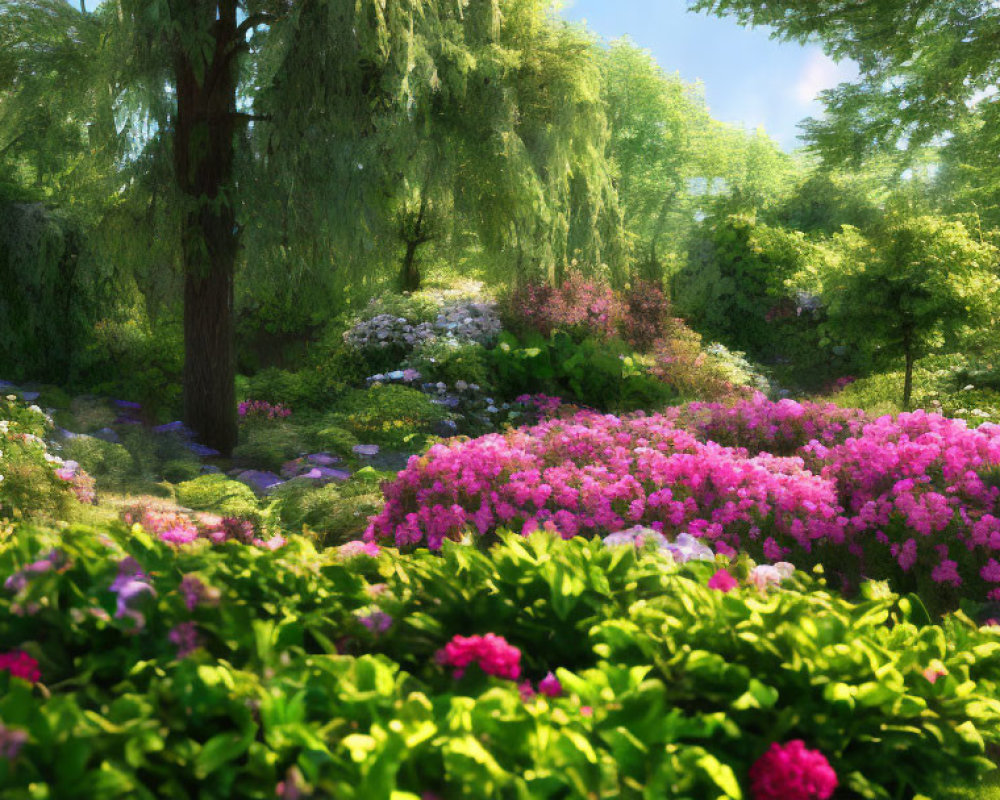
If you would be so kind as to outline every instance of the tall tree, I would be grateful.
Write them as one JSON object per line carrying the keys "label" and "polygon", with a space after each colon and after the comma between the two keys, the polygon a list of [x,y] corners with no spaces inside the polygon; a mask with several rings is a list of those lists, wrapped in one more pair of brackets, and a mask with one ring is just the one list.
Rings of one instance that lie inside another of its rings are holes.
{"label": "tall tree", "polygon": [[[860,79],[823,93],[828,112],[826,119],[809,121],[806,132],[823,154],[838,160],[857,160],[876,150],[895,154],[901,151],[915,152],[928,143],[961,127],[976,108],[995,121],[1000,100],[995,88],[1000,80],[1000,5],[993,0],[811,0],[694,0],[692,7],[722,15],[731,14],[747,24],[772,26],[775,36],[802,41],[818,38],[832,57],[854,59],[860,68]],[[983,145],[996,155],[996,142],[989,125],[979,131]]]}

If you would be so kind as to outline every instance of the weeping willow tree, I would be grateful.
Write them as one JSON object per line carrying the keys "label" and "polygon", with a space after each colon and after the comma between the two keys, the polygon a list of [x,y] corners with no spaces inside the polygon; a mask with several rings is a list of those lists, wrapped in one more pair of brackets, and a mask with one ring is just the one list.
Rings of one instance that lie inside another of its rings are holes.
{"label": "weeping willow tree", "polygon": [[[179,265],[184,317],[184,417],[204,443],[228,453],[235,442],[234,286],[239,263],[263,262],[286,283],[324,285],[376,279],[379,263],[397,262],[402,286],[418,285],[420,247],[463,226],[511,264],[555,271],[572,256],[598,262],[616,252],[622,226],[604,153],[607,134],[594,41],[585,33],[557,21],[544,0],[399,0],[321,0],[295,4],[280,0],[107,0],[89,14],[58,0],[6,0],[0,14],[0,147],[20,151],[15,169],[49,185],[53,199],[67,200],[67,175],[102,177],[92,208],[107,216],[100,230],[107,239],[121,236],[157,255],[136,278],[148,291]],[[70,137],[71,143],[49,142],[33,151],[23,130]],[[42,119],[41,99],[54,98],[49,119]],[[61,95],[53,89],[68,74],[74,82]],[[246,232],[259,251],[241,254]],[[43,161],[46,153],[60,153],[59,164]]]}

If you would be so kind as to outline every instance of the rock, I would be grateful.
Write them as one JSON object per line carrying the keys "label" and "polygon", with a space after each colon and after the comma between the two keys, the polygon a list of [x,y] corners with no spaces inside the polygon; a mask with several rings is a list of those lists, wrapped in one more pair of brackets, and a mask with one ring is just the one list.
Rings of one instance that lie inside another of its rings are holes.
{"label": "rock", "polygon": [[458,431],[458,427],[455,421],[449,419],[437,422],[433,427],[433,433],[439,436],[448,437],[456,435]]}
{"label": "rock", "polygon": [[249,486],[259,495],[264,495],[268,493],[276,487],[282,485],[284,482],[276,473],[256,470],[249,470],[241,472],[236,479],[242,482]]}
{"label": "rock", "polygon": [[35,402],[40,396],[40,392],[34,391],[22,391],[21,394],[22,399],[26,402],[31,403]]}
{"label": "rock", "polygon": [[309,462],[318,466],[326,467],[330,467],[335,464],[340,463],[342,459],[329,453],[324,452],[320,453],[311,454],[306,457]]}
{"label": "rock", "polygon": [[314,467],[308,471],[297,476],[296,480],[306,480],[313,482],[317,485],[324,485],[335,481],[339,482],[348,481],[352,474],[344,470],[333,469],[326,467]]}
{"label": "rock", "polygon": [[155,426],[152,430],[156,433],[176,433],[188,438],[192,438],[194,434],[182,421],[174,421],[163,425]]}
{"label": "rock", "polygon": [[195,442],[185,443],[186,450],[187,449],[199,457],[212,457],[220,455],[220,451]]}
{"label": "rock", "polygon": [[378,445],[366,444],[361,444],[353,446],[352,451],[357,455],[364,458],[371,458],[376,456],[380,453],[380,448]]}
{"label": "rock", "polygon": [[96,431],[93,435],[94,437],[110,443],[119,444],[120,442],[120,438],[116,432],[110,428],[106,427]]}
{"label": "rock", "polygon": [[118,408],[128,410],[140,410],[142,407],[141,403],[116,399],[111,400]]}
{"label": "rock", "polygon": [[221,474],[222,472],[221,468],[217,466],[213,465],[201,465],[201,474]]}

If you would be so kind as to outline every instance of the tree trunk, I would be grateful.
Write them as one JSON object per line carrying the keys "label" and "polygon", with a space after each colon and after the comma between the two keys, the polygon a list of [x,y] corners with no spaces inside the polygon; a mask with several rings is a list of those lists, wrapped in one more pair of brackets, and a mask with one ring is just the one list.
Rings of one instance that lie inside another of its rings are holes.
{"label": "tree trunk", "polygon": [[401,290],[405,292],[412,292],[416,291],[420,288],[421,280],[421,275],[415,257],[420,241],[411,240],[406,242],[406,249],[401,268],[399,281]]}
{"label": "tree trunk", "polygon": [[229,455],[238,440],[235,401],[235,354],[233,304],[233,283],[239,239],[234,202],[235,186],[233,176],[237,76],[232,52],[237,29],[235,0],[219,2],[219,15],[210,28],[215,41],[214,54],[203,70],[196,70],[191,55],[179,46],[175,58],[177,110],[174,139],[174,163],[177,183],[186,203],[182,224],[182,241],[185,270],[184,303],[184,420],[202,443]]}
{"label": "tree trunk", "polygon": [[911,347],[907,344],[905,350],[905,373],[904,384],[903,407],[906,412],[910,410],[912,390],[912,378],[914,358]]}

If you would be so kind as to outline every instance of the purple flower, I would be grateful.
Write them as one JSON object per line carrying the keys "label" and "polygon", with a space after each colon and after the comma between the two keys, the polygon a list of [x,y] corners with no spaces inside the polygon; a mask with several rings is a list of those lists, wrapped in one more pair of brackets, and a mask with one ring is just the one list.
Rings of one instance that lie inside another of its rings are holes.
{"label": "purple flower", "polygon": [[171,642],[177,646],[178,650],[177,654],[178,658],[184,658],[198,648],[201,643],[196,623],[192,621],[177,624],[169,633],[168,637]]}
{"label": "purple flower", "polygon": [[22,747],[28,741],[28,734],[26,730],[7,728],[0,721],[0,759],[5,759],[11,761],[17,758]]}
{"label": "purple flower", "polygon": [[539,692],[549,697],[559,697],[562,693],[562,688],[561,683],[555,675],[550,671],[540,682],[538,686]]}
{"label": "purple flower", "polygon": [[383,633],[389,629],[393,622],[393,618],[385,612],[376,608],[371,608],[367,609],[360,609],[356,612],[356,616],[359,622],[375,635]]}
{"label": "purple flower", "polygon": [[142,571],[137,561],[131,557],[127,557],[119,564],[119,573],[109,588],[112,592],[117,594],[117,606],[115,618],[131,617],[135,621],[137,630],[143,628],[145,623],[145,616],[131,605],[145,592],[155,597],[156,593],[148,578]]}
{"label": "purple flower", "polygon": [[214,605],[219,601],[219,591],[213,587],[207,585],[195,575],[189,574],[184,576],[178,588],[184,596],[185,603],[189,611],[193,611],[199,604]]}

